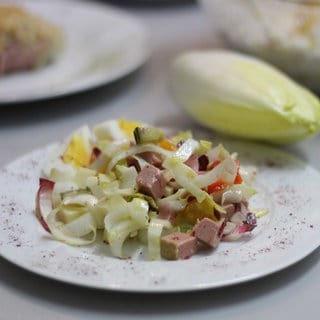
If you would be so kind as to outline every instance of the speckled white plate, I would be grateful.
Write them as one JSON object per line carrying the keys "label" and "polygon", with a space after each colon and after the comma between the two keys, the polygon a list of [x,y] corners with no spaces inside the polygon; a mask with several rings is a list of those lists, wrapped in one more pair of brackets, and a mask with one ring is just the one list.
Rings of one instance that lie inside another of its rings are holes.
{"label": "speckled white plate", "polygon": [[260,145],[245,143],[226,144],[230,151],[238,151],[242,163],[256,165],[258,169],[256,186],[259,192],[251,201],[251,207],[268,208],[269,215],[258,220],[259,226],[248,236],[240,241],[220,244],[217,250],[204,252],[182,261],[145,261],[141,259],[122,260],[110,257],[107,244],[98,243],[88,247],[71,247],[54,240],[41,227],[34,215],[35,197],[38,186],[38,179],[43,161],[52,146],[32,152],[13,162],[0,171],[0,252],[3,257],[17,265],[37,274],[69,283],[101,289],[137,292],[172,292],[198,290],[206,288],[214,288],[243,282],[261,277],[285,268],[304,258],[320,245],[320,199],[319,195],[320,173],[305,163],[281,151]]}
{"label": "speckled white plate", "polygon": [[[102,3],[68,0],[11,0],[10,3],[16,3],[21,5],[29,11],[37,14],[48,20],[61,26],[65,35],[65,47],[61,54],[56,61],[42,68],[36,70],[17,73],[0,77],[0,104],[31,101],[61,96],[79,92],[107,84],[128,74],[143,64],[149,56],[149,44],[148,35],[145,28],[137,19],[112,7]],[[0,0],[0,4],[8,1]]]}

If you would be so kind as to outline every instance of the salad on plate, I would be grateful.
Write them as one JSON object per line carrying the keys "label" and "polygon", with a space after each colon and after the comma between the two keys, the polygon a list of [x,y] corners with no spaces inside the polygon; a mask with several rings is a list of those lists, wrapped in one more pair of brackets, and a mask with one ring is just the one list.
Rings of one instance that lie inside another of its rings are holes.
{"label": "salad on plate", "polygon": [[255,167],[242,167],[236,153],[231,153],[220,144],[214,147],[210,141],[195,139],[189,130],[168,135],[165,130],[131,121],[121,119],[107,121],[95,126],[92,131],[85,125],[69,136],[66,141],[58,146],[48,159],[43,168],[36,197],[36,215],[44,228],[55,239],[73,246],[90,245],[102,237],[114,257],[127,258],[132,256],[124,251],[124,244],[131,241],[142,243],[145,247],[149,260],[158,260],[162,258],[170,260],[186,259],[202,250],[216,248],[221,241],[234,241],[251,232],[257,225],[257,219],[263,212],[253,212],[249,207],[249,200],[256,192],[252,185],[256,174]]}

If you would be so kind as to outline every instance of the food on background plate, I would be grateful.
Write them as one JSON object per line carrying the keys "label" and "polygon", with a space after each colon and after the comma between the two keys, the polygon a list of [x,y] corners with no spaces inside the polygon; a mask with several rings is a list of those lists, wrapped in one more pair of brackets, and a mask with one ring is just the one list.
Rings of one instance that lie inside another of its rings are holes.
{"label": "food on background plate", "polygon": [[36,215],[44,228],[57,240],[76,246],[86,245],[95,243],[98,230],[103,231],[103,241],[109,246],[113,257],[128,258],[123,249],[125,241],[138,240],[145,244],[150,260],[165,259],[186,259],[204,248],[216,248],[220,241],[235,241],[254,229],[257,224],[257,216],[249,208],[248,199],[257,192],[252,186],[256,173],[254,168],[245,168],[241,166],[236,153],[229,153],[221,144],[213,147],[211,142],[204,140],[196,140],[189,131],[169,135],[162,129],[121,119],[107,121],[96,125],[91,132],[86,125],[72,133],[68,139],[58,147],[44,165],[36,200]]}
{"label": "food on background plate", "polygon": [[268,1],[260,0],[235,0],[231,1],[217,0],[202,0],[200,1],[212,25],[215,33],[220,36],[228,46],[236,50],[256,56],[275,65],[298,81],[319,93],[320,70],[318,66],[320,62],[320,35],[319,31],[320,23],[320,0],[300,0],[292,1],[272,0]]}
{"label": "food on background plate", "polygon": [[46,21],[40,17],[27,12],[22,8],[15,6],[0,5],[0,75],[20,71],[33,69],[41,66],[55,59],[62,47],[63,38],[62,30],[57,26]]}
{"label": "food on background plate", "polygon": [[292,143],[316,134],[320,129],[320,101],[315,95],[292,80],[287,76],[272,66],[258,59],[234,52],[222,50],[213,50],[209,51],[196,51],[183,54],[174,61],[171,72],[171,86],[173,95],[177,102],[181,106],[195,119],[202,124],[208,127],[236,137],[259,140],[279,144]]}

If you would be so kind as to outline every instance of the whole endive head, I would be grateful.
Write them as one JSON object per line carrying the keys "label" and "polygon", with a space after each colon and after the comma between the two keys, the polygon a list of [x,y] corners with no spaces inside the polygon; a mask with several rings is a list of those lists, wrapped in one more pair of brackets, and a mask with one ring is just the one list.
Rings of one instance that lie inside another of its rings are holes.
{"label": "whole endive head", "polygon": [[191,116],[204,125],[227,134],[239,137],[266,141],[274,143],[287,143],[294,142],[315,134],[320,131],[320,101],[315,95],[295,82],[287,76],[272,66],[255,58],[241,54],[222,50],[212,50],[186,53],[178,57],[173,63],[170,76],[172,92],[176,100]]}

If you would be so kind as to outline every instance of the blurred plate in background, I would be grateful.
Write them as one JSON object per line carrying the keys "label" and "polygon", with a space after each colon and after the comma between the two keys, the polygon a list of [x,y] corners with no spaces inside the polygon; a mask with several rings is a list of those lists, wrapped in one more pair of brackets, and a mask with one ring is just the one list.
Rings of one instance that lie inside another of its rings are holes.
{"label": "blurred plate in background", "polygon": [[288,74],[302,84],[312,89],[318,93],[320,92],[320,1],[300,0],[301,1],[288,0],[254,0],[234,0],[230,1],[222,0],[199,0],[212,24],[214,32],[221,36],[225,43],[229,47],[258,57],[276,66]]}
{"label": "blurred plate in background", "polygon": [[111,82],[122,77],[135,70],[145,62],[149,54],[148,35],[143,25],[136,19],[110,6],[102,4],[79,1],[68,1],[64,0],[52,1],[29,0],[14,2],[20,4],[27,10],[61,26],[65,34],[65,48],[55,62],[37,70],[23,72],[2,76],[0,80],[0,103],[4,104],[31,101],[62,96],[79,92],[100,86]]}

